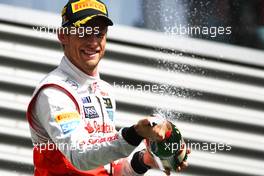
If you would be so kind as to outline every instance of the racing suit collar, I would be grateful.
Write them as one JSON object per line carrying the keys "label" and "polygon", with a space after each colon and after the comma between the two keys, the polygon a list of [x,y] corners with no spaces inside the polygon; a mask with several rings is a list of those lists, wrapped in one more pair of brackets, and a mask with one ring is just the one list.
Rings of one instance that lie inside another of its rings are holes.
{"label": "racing suit collar", "polygon": [[85,84],[89,84],[89,86],[92,82],[97,81],[100,79],[99,73],[97,73],[97,76],[90,76],[86,74],[71,63],[69,59],[65,56],[63,56],[63,57],[59,66],[59,67],[62,71],[67,73],[67,74],[71,75],[71,77],[79,83],[85,85]]}

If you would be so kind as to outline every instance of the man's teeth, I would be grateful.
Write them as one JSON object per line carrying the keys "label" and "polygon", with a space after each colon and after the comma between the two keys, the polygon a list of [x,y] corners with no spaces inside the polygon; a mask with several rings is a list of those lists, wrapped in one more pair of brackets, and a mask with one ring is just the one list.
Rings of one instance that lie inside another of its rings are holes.
{"label": "man's teeth", "polygon": [[96,51],[91,51],[83,50],[84,53],[90,55],[96,54]]}

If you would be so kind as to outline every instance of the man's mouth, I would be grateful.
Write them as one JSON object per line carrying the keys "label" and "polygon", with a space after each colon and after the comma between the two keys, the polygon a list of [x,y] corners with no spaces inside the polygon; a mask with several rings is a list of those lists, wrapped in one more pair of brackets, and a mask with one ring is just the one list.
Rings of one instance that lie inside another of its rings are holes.
{"label": "man's mouth", "polygon": [[88,50],[84,49],[80,51],[82,52],[81,53],[85,55],[87,57],[91,58],[95,57],[98,52],[99,54],[99,50]]}

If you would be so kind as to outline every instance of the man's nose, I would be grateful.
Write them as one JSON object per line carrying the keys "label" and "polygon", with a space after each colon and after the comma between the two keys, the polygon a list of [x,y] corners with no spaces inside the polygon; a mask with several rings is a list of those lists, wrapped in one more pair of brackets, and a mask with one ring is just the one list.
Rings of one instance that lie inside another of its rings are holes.
{"label": "man's nose", "polygon": [[86,40],[89,44],[94,45],[98,45],[98,39],[95,35],[91,34],[87,36],[87,40]]}

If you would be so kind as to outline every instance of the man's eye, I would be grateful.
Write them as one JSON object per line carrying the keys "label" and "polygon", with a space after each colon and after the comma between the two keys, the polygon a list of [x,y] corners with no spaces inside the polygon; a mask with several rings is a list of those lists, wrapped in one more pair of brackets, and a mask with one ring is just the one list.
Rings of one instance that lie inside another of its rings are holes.
{"label": "man's eye", "polygon": [[104,33],[100,33],[95,35],[97,36],[95,37],[99,38],[103,38],[105,34]]}

